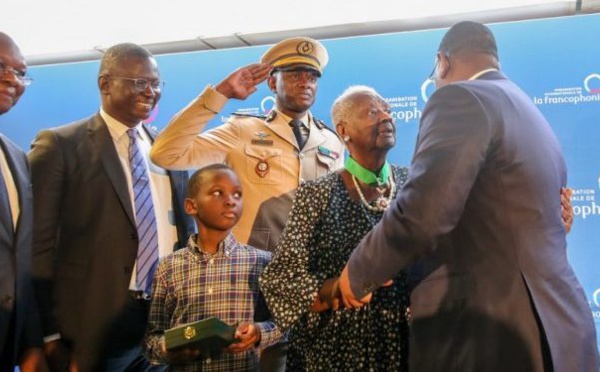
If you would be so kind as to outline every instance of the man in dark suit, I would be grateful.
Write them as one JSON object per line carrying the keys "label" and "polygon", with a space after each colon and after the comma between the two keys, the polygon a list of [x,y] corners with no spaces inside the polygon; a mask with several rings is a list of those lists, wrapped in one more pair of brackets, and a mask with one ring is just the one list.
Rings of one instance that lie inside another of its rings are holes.
{"label": "man in dark suit", "polygon": [[[37,308],[34,297],[31,276],[31,250],[33,215],[32,195],[28,165],[24,152],[5,136],[0,133],[0,371],[13,371],[16,364],[20,364],[21,369],[25,371],[46,369],[41,347],[42,341]],[[5,114],[16,104],[32,80],[26,76],[27,65],[19,48],[9,36],[0,32],[0,115]]]}
{"label": "man in dark suit", "polygon": [[35,198],[34,268],[36,291],[40,304],[46,354],[52,368],[63,370],[69,365],[83,371],[111,370],[146,370],[147,362],[141,353],[141,342],[146,328],[151,280],[157,259],[184,245],[188,236],[194,231],[193,222],[183,211],[183,199],[186,193],[187,172],[166,172],[149,161],[148,154],[154,135],[141,121],[147,119],[160,98],[162,85],[155,59],[146,49],[134,44],[119,44],[108,49],[102,59],[98,78],[102,107],[97,115],[58,128],[40,131],[29,154]]}
{"label": "man in dark suit", "polygon": [[407,182],[381,221],[364,239],[351,256],[340,278],[342,297],[346,306],[361,306],[369,300],[373,290],[406,267],[416,282],[411,297],[410,371],[599,371],[594,322],[584,294],[567,259],[565,232],[561,219],[561,205],[556,195],[566,182],[566,169],[560,147],[549,125],[529,97],[499,71],[496,43],[490,29],[478,23],[461,21],[445,34],[438,51],[435,75],[437,89],[424,109],[416,147]]}

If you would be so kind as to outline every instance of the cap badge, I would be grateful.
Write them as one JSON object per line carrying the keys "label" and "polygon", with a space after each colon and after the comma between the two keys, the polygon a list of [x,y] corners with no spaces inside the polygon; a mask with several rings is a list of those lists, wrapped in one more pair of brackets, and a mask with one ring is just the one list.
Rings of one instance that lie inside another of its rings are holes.
{"label": "cap badge", "polygon": [[313,54],[314,50],[314,46],[311,42],[307,41],[304,41],[297,45],[296,51],[300,54],[310,55]]}

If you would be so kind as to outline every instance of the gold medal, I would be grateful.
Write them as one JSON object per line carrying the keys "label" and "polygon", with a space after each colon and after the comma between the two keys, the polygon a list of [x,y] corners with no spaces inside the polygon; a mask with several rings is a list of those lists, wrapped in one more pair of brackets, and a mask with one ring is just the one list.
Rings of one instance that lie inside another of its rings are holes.
{"label": "gold medal", "polygon": [[262,160],[258,162],[255,168],[255,170],[258,176],[262,178],[264,178],[268,173],[270,169],[270,167],[268,163],[264,160]]}

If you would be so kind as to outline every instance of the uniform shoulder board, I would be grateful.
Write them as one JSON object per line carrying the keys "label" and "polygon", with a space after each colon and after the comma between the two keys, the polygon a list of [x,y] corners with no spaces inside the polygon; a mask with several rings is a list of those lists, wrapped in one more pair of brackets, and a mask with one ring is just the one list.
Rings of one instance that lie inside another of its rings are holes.
{"label": "uniform shoulder board", "polygon": [[313,117],[313,121],[314,120],[316,126],[321,130],[325,129],[330,131],[337,136],[338,135],[335,130],[330,127],[323,121],[319,119]]}
{"label": "uniform shoulder board", "polygon": [[271,122],[275,117],[277,113],[273,110],[267,115],[254,115],[241,113],[235,112],[231,114],[238,117],[250,117],[257,118],[263,120],[267,122]]}
{"label": "uniform shoulder board", "polygon": [[242,113],[235,112],[231,113],[232,116],[241,117],[251,117],[258,118],[262,120],[266,120],[267,116],[259,115],[243,114],[245,113]]}

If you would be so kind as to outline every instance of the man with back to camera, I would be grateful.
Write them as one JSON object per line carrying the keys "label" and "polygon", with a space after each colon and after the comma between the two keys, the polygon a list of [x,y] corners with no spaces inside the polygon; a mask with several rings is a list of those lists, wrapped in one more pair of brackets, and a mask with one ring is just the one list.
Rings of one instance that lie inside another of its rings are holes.
{"label": "man with back to camera", "polygon": [[[31,260],[33,213],[33,201],[28,164],[24,152],[4,135],[0,134],[0,371],[13,371],[17,363],[23,371],[46,370],[42,349],[42,336],[39,327],[39,315],[34,295],[31,274]],[[26,75],[27,67],[25,60],[18,46],[7,34],[0,32],[0,115],[7,113],[14,107],[32,80]]]}
{"label": "man with back to camera", "polygon": [[[304,37],[296,37],[281,41],[267,50],[261,58],[260,63],[240,68],[228,76],[215,87],[207,86],[201,94],[173,118],[152,147],[151,157],[154,162],[168,169],[185,169],[196,168],[213,163],[226,163],[238,174],[243,187],[246,202],[243,215],[233,232],[237,240],[260,249],[274,251],[289,214],[297,187],[304,181],[316,178],[342,167],[344,146],[333,130],[312,115],[309,108],[314,104],[317,92],[318,82],[328,61],[327,51],[319,41]],[[214,129],[202,133],[207,124],[231,98],[243,100],[256,91],[256,86],[266,79],[271,92],[275,93],[276,107],[265,117],[235,115],[229,118],[228,122]],[[261,356],[261,371],[285,370],[285,345],[280,343],[264,351]]]}
{"label": "man with back to camera", "polygon": [[371,299],[371,292],[402,269],[409,268],[416,283],[411,298],[410,371],[598,371],[598,356],[594,323],[585,296],[566,256],[566,232],[561,221],[561,207],[555,195],[566,183],[566,169],[560,146],[549,125],[529,97],[500,72],[495,38],[486,26],[473,22],[462,22],[453,26],[445,35],[438,50],[434,77],[437,89],[424,109],[415,151],[407,182],[379,224],[363,239],[350,258],[340,278],[342,298],[346,306],[360,307]]}
{"label": "man with back to camera", "polygon": [[142,353],[141,344],[146,329],[152,278],[158,259],[185,245],[188,236],[194,232],[194,221],[183,212],[183,201],[186,194],[187,172],[166,172],[147,159],[154,134],[141,122],[147,119],[160,98],[162,85],[157,64],[151,53],[141,46],[128,43],[113,46],[106,51],[101,61],[98,82],[102,104],[100,112],[91,117],[57,128],[40,131],[29,152],[35,199],[34,269],[37,295],[40,303],[46,355],[53,369],[62,371],[68,367],[86,371],[146,370],[149,365]]}

